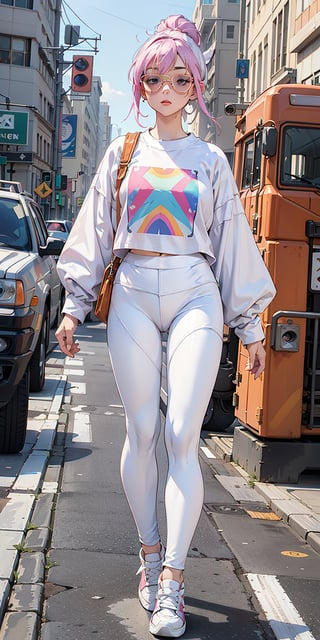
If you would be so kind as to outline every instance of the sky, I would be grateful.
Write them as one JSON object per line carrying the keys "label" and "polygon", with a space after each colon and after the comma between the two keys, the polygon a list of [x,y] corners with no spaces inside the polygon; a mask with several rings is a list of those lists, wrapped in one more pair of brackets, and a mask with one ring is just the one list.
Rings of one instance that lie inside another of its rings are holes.
{"label": "sky", "polygon": [[[123,132],[140,129],[132,115],[127,118],[131,105],[132,99],[131,86],[128,81],[128,72],[133,56],[139,47],[162,19],[170,15],[182,14],[191,20],[196,0],[121,0],[117,3],[113,0],[62,0],[62,14],[61,37],[63,42],[64,24],[80,25],[80,35],[84,37],[93,38],[101,35],[101,40],[97,42],[99,51],[94,57],[93,74],[100,77],[102,82],[102,92],[101,101],[107,101],[110,106],[111,121],[115,129],[119,127]],[[154,119],[151,112],[144,121],[146,127],[152,126]],[[90,39],[85,47],[89,50],[83,53],[91,54],[94,42]],[[65,59],[71,59],[71,52],[65,52]],[[72,49],[72,53],[76,54],[81,47]],[[146,114],[147,109],[144,104]]]}

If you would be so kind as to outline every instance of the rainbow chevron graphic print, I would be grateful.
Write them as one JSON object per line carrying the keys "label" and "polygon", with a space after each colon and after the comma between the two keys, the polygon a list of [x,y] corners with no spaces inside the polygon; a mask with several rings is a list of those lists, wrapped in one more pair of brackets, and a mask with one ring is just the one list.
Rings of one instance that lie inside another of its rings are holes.
{"label": "rainbow chevron graphic print", "polygon": [[192,170],[176,168],[164,169],[157,167],[134,167],[130,173],[128,188],[128,231],[143,234],[165,235],[189,237],[193,236],[194,224],[198,203],[198,191],[197,172]]}

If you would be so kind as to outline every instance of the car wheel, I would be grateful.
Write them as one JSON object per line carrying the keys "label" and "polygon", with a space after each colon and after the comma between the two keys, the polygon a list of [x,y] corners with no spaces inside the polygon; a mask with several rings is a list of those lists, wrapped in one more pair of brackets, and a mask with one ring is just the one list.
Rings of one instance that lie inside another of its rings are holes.
{"label": "car wheel", "polygon": [[42,391],[45,379],[45,369],[46,355],[49,342],[49,333],[50,329],[49,324],[49,316],[47,307],[44,312],[42,325],[36,347],[30,362],[30,390],[34,392]]}
{"label": "car wheel", "polygon": [[18,453],[23,448],[26,436],[28,412],[29,388],[30,373],[28,368],[17,387],[15,392],[8,404],[0,408],[0,452],[5,454]]}
{"label": "car wheel", "polygon": [[223,432],[231,426],[235,419],[234,412],[234,408],[232,404],[232,397],[221,398],[212,396],[210,399],[206,414],[203,422],[202,429],[206,431],[219,432]]}

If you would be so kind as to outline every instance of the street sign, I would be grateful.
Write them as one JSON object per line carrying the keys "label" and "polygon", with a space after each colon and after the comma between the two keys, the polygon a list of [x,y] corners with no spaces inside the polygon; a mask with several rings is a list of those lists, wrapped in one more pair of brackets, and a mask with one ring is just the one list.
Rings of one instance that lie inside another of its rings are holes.
{"label": "street sign", "polygon": [[[16,152],[6,151],[5,154],[8,164],[9,162],[22,163],[26,163],[31,164],[33,160],[33,154],[30,152]],[[0,131],[1,133],[1,128]]]}
{"label": "street sign", "polygon": [[5,110],[7,111],[0,111],[0,143],[5,144],[22,145],[27,144],[28,130],[28,112],[16,112]]}
{"label": "street sign", "polygon": [[37,186],[34,190],[37,195],[41,198],[45,198],[49,196],[52,192],[52,190],[48,185],[46,182],[42,182],[41,184]]}

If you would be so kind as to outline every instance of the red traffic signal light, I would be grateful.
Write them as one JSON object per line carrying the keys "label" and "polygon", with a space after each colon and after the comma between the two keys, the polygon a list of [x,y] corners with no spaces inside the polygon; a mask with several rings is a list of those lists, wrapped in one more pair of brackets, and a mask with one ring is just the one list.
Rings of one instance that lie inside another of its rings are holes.
{"label": "red traffic signal light", "polygon": [[74,55],[73,58],[72,71],[71,88],[73,92],[82,93],[90,93],[92,84],[93,64],[93,56],[88,56]]}

